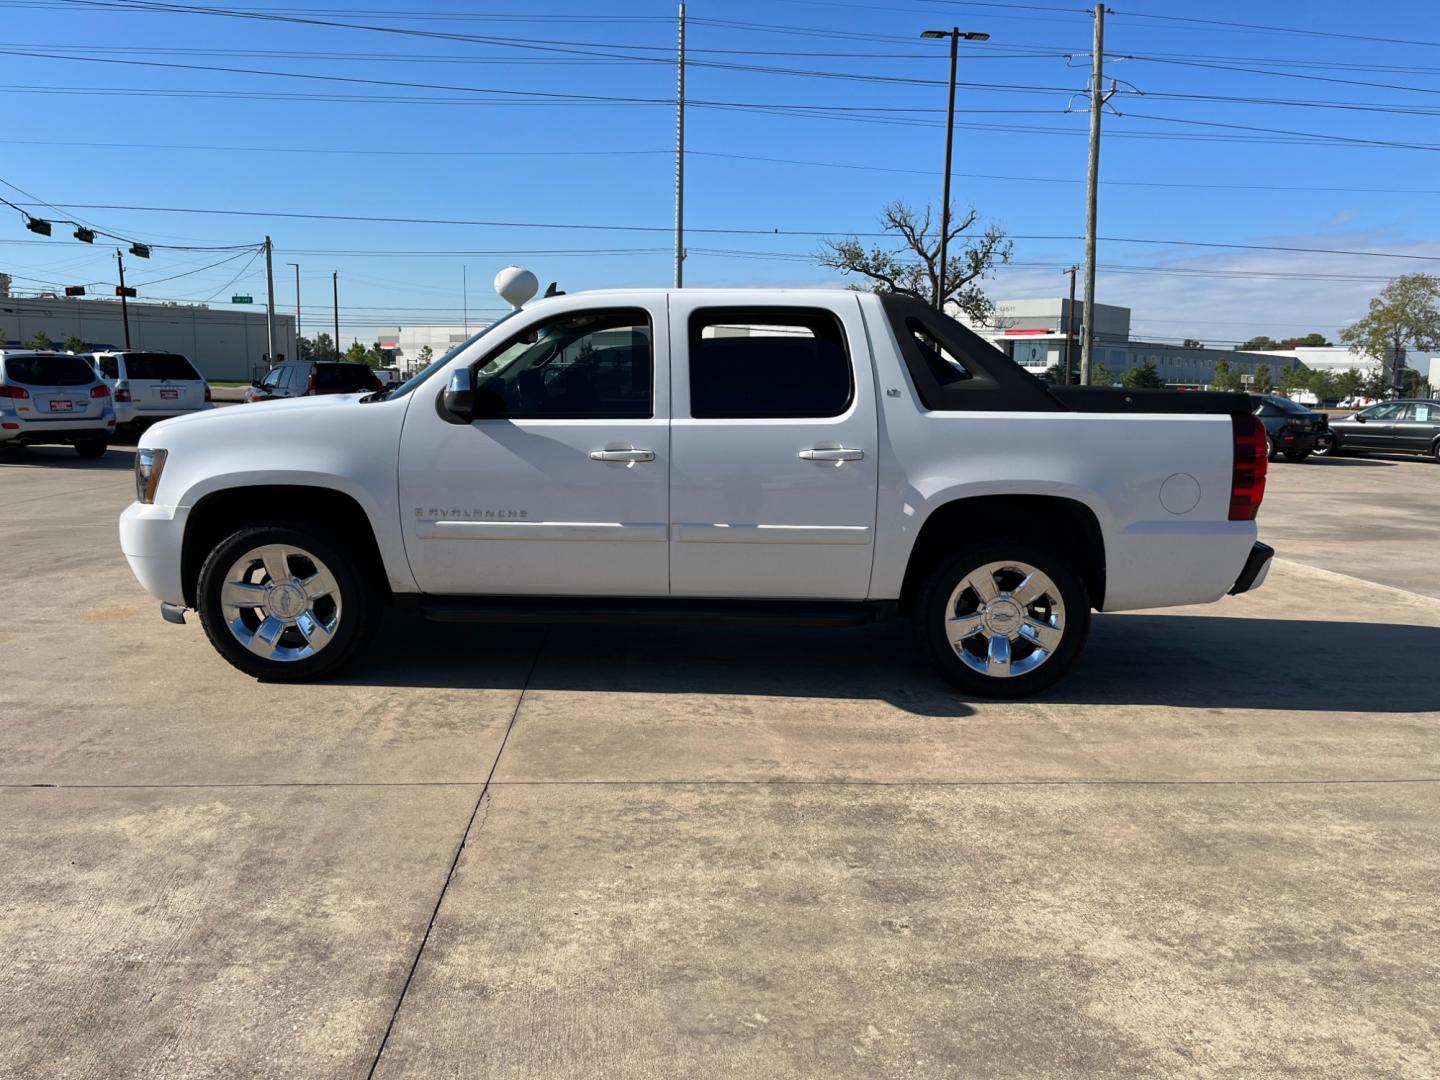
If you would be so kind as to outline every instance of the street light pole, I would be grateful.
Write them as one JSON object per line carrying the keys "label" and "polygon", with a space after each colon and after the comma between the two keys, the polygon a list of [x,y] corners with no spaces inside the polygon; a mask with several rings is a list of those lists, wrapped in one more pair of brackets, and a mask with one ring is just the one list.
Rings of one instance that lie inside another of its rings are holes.
{"label": "street light pole", "polygon": [[131,344],[128,317],[127,295],[125,284],[123,260],[122,252],[118,248],[116,254],[118,269],[119,287],[121,303],[123,328],[124,332],[125,348],[129,351]]}
{"label": "street light pole", "polygon": [[987,41],[990,34],[981,32],[961,32],[957,26],[947,30],[926,30],[920,36],[931,39],[949,38],[950,44],[949,92],[947,112],[939,258],[936,286],[935,307],[943,313],[947,296],[948,240],[950,217],[950,198],[953,152],[954,115],[958,56],[958,43],[961,38],[972,41]]}
{"label": "street light pole", "polygon": [[332,284],[334,307],[334,330],[335,336],[334,340],[335,358],[338,362],[340,358],[339,341],[339,327],[338,288],[338,271],[332,273]]}
{"label": "street light pole", "polygon": [[274,291],[272,258],[273,252],[273,247],[270,236],[266,236],[264,242],[264,249],[266,261],[267,296],[267,363],[273,366],[275,362],[274,333]]}

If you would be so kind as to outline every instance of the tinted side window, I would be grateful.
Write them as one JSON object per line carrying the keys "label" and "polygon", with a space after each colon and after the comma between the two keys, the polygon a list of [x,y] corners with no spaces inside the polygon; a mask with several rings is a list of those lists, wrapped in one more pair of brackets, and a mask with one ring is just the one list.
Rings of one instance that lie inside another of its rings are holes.
{"label": "tinted side window", "polygon": [[696,418],[821,418],[843,415],[854,397],[852,370],[842,326],[832,313],[820,310],[775,308],[717,309],[698,310],[691,317],[688,331],[689,351],[690,415]]}
{"label": "tinted side window", "polygon": [[516,419],[643,419],[653,417],[653,355],[649,315],[641,309],[569,313],[523,331],[485,359],[476,369],[476,401],[483,415]]}
{"label": "tinted side window", "polygon": [[99,358],[99,368],[105,378],[118,380],[119,376],[117,359],[113,356],[106,356]]}
{"label": "tinted side window", "polygon": [[68,355],[12,356],[4,361],[8,379],[17,383],[36,386],[82,386],[95,382],[97,377],[93,368],[78,356]]}
{"label": "tinted side window", "polygon": [[268,389],[273,389],[277,388],[284,373],[283,369],[278,368],[272,370],[265,375],[261,381],[261,385]]}
{"label": "tinted side window", "polygon": [[177,354],[157,353],[130,353],[125,356],[125,364],[128,377],[133,380],[197,381],[200,376],[185,357]]}
{"label": "tinted side window", "polygon": [[1398,419],[1402,405],[1392,403],[1373,407],[1363,413],[1367,420],[1394,420]]}
{"label": "tinted side window", "polygon": [[337,390],[347,392],[371,391],[374,387],[374,378],[368,365],[344,363],[342,364],[316,364],[317,388],[324,390]]}

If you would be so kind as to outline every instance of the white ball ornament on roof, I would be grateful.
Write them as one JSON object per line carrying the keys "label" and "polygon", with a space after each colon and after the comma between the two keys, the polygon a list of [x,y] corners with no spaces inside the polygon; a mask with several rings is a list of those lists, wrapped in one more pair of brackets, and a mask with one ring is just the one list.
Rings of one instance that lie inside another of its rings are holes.
{"label": "white ball ornament on roof", "polygon": [[494,289],[500,297],[517,309],[534,296],[539,287],[537,277],[530,271],[518,266],[511,265],[500,270],[494,280]]}

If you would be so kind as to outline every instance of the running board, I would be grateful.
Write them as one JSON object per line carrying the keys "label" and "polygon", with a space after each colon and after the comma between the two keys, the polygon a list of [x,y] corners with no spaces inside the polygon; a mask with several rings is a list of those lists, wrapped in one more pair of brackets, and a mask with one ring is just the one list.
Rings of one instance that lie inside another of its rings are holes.
{"label": "running board", "polygon": [[418,614],[432,621],[525,624],[630,624],[659,625],[703,622],[722,625],[777,625],[812,627],[865,625],[894,619],[899,605],[894,601],[728,600],[713,599],[546,597],[484,597],[396,596],[396,608]]}

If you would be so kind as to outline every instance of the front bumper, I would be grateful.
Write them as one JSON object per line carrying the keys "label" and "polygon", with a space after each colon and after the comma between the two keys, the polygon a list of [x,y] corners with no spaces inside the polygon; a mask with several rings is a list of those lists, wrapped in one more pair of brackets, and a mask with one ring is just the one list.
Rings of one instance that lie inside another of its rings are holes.
{"label": "front bumper", "polygon": [[146,504],[132,502],[119,518],[120,546],[137,580],[150,594],[165,603],[185,607],[181,567],[183,537],[188,508]]}
{"label": "front bumper", "polygon": [[1253,545],[1249,556],[1237,580],[1229,591],[1229,595],[1235,595],[1259,588],[1267,577],[1274,555],[1274,549],[1267,545],[1257,541]]}

